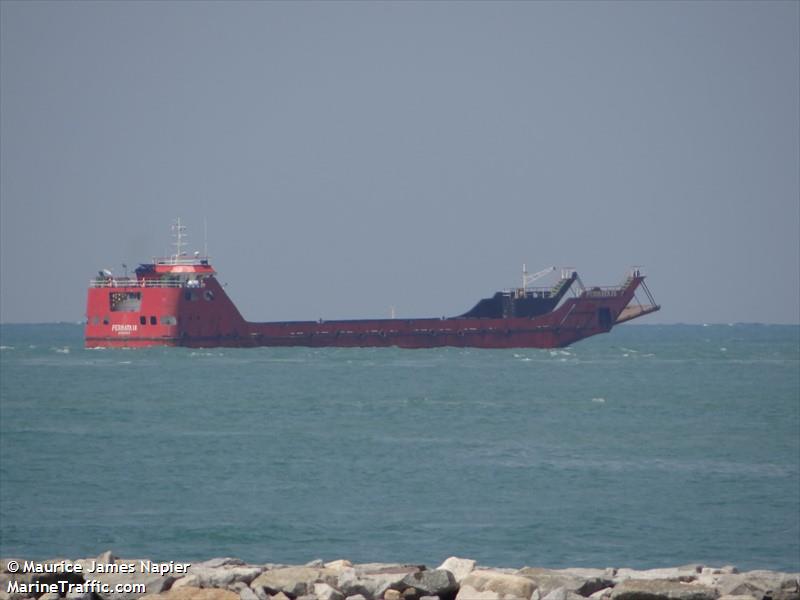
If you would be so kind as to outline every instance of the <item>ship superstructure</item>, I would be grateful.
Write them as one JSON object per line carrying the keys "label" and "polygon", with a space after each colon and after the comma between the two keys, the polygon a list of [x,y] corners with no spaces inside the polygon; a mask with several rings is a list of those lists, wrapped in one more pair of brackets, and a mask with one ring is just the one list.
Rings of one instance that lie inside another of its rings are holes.
{"label": "ship superstructure", "polygon": [[[609,331],[613,326],[659,310],[638,268],[633,268],[621,285],[609,287],[584,287],[575,269],[563,269],[556,283],[549,287],[535,288],[529,284],[556,269],[550,268],[530,276],[523,266],[522,287],[497,293],[480,301],[469,311],[456,317],[297,321],[256,323],[246,321],[218,281],[207,255],[184,253],[185,227],[178,220],[174,226],[176,252],[168,257],[155,259],[136,268],[133,277],[116,278],[110,270],[103,270],[89,283],[85,337],[87,347],[135,347],[160,345],[197,347],[310,346],[427,348],[445,346],[495,348],[529,347],[536,348],[562,347],[584,338]],[[646,303],[642,304],[636,296],[637,289],[644,292]]]}

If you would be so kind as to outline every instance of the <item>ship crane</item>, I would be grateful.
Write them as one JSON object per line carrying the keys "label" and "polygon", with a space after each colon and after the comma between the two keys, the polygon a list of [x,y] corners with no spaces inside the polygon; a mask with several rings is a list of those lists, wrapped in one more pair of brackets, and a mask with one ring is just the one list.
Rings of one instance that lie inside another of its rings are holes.
{"label": "ship crane", "polygon": [[527,291],[527,287],[532,283],[537,280],[551,273],[556,270],[556,266],[549,267],[538,272],[533,274],[528,274],[526,264],[523,264],[522,281],[522,289],[523,293]]}

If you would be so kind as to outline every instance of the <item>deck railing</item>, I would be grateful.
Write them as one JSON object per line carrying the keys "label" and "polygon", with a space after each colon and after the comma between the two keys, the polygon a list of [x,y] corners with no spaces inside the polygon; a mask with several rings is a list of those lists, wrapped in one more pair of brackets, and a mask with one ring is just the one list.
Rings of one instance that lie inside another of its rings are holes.
{"label": "deck railing", "polygon": [[89,281],[89,288],[112,288],[129,287],[140,288],[144,287],[149,288],[180,288],[184,287],[193,288],[199,288],[204,286],[197,280],[197,285],[188,285],[187,281],[164,279],[146,279],[127,278],[95,279]]}
{"label": "deck railing", "polygon": [[629,286],[633,280],[632,276],[626,279],[621,285],[615,286],[608,286],[602,287],[594,286],[586,289],[585,295],[589,297],[613,297],[621,295]]}
{"label": "deck railing", "polygon": [[160,257],[154,258],[154,264],[159,265],[174,266],[178,265],[201,266],[209,266],[208,261],[208,257],[192,257],[184,256],[178,257],[172,256],[174,257]]}

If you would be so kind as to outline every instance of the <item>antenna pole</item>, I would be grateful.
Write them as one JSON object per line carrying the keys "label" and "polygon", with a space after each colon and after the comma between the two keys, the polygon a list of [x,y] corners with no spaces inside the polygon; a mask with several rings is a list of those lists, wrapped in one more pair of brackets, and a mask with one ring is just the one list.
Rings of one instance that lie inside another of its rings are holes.
{"label": "antenna pole", "polygon": [[204,216],[204,253],[206,260],[208,257],[208,251],[207,226],[207,218],[208,217]]}
{"label": "antenna pole", "polygon": [[176,253],[174,257],[175,259],[179,259],[181,255],[182,248],[184,244],[183,238],[186,237],[184,233],[186,226],[181,224],[180,216],[178,217],[172,227],[176,240],[173,245],[177,246],[176,247]]}

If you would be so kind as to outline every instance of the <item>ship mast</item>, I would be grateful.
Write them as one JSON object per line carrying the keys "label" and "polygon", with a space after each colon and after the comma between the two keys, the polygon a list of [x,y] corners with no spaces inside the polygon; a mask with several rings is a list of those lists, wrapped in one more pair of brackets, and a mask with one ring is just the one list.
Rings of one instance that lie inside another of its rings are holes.
{"label": "ship mast", "polygon": [[208,234],[207,219],[204,215],[204,256],[207,260],[208,258]]}
{"label": "ship mast", "polygon": [[185,244],[184,239],[186,236],[185,232],[186,230],[186,226],[181,224],[181,220],[178,216],[175,222],[172,226],[172,231],[176,241],[172,243],[176,248],[176,254],[172,257],[177,261],[182,255],[182,248]]}

